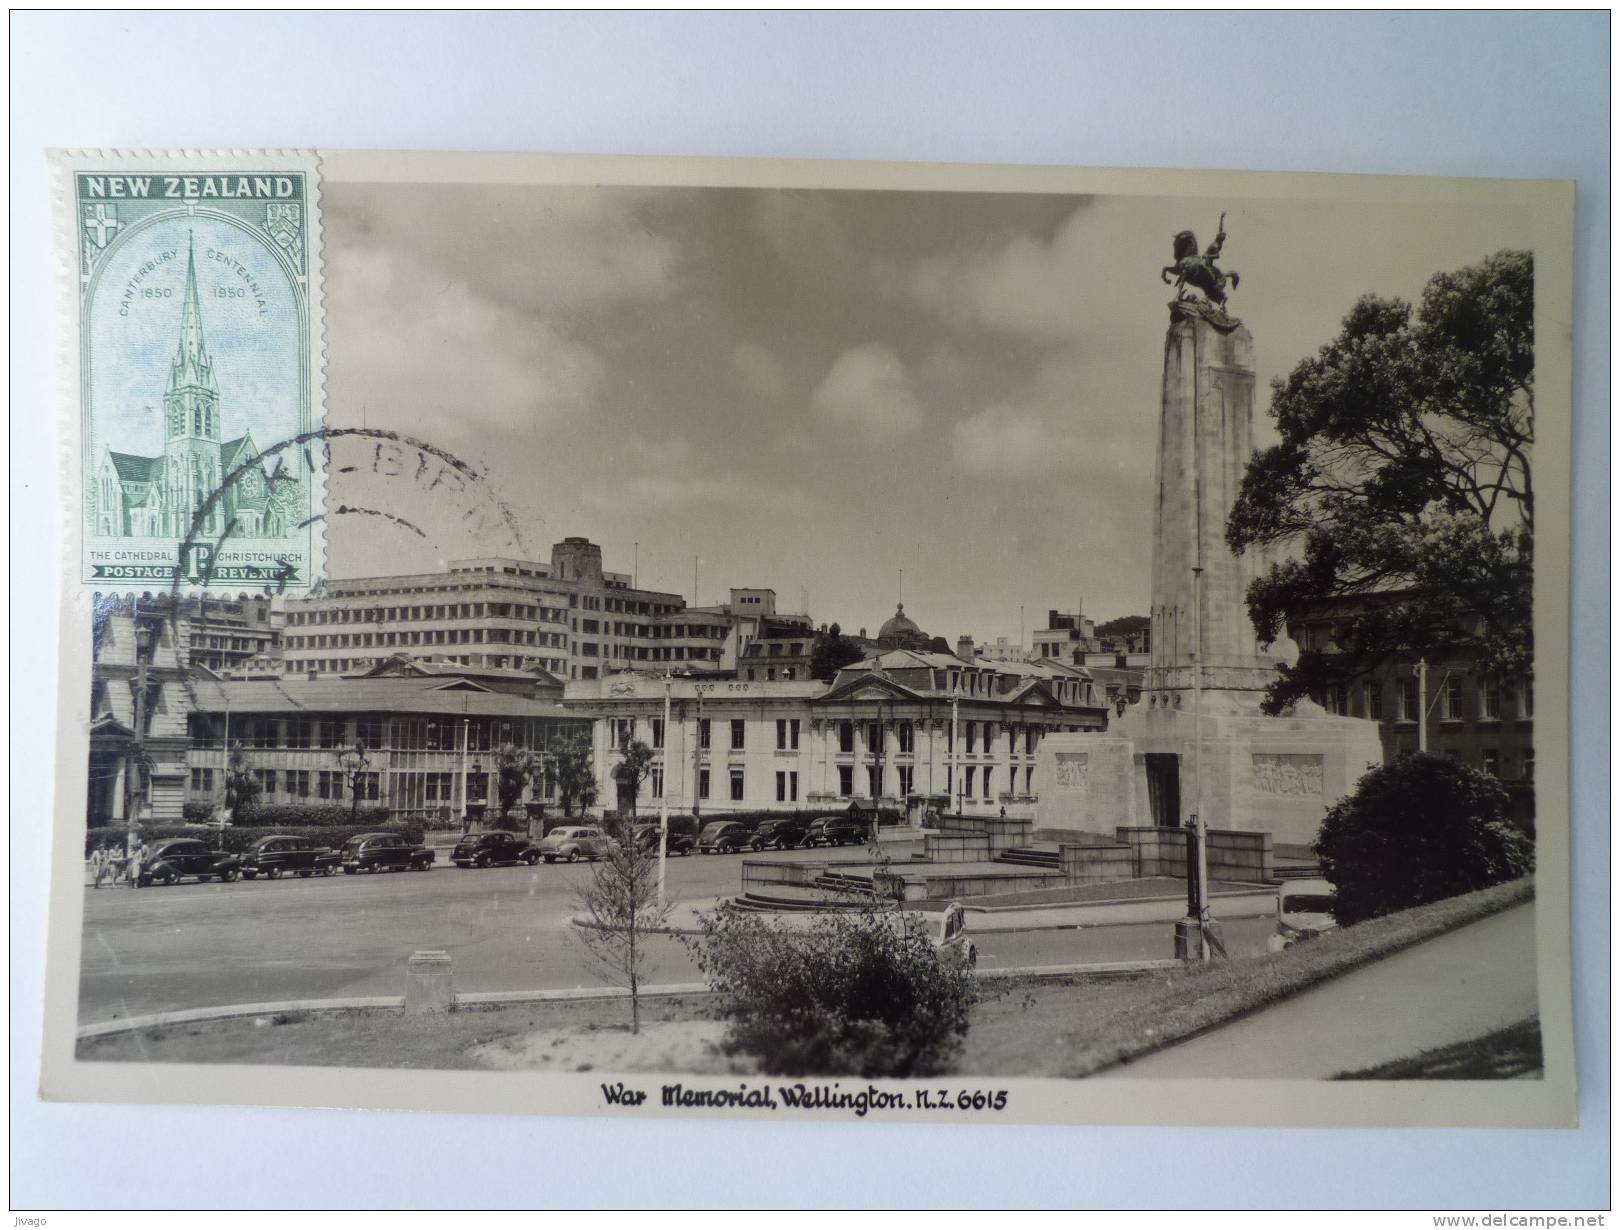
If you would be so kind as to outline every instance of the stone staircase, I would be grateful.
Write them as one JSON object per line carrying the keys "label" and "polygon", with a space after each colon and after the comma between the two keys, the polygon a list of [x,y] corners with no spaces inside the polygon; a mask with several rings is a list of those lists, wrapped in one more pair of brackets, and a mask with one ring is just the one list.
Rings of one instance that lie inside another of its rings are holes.
{"label": "stone staircase", "polygon": [[1039,846],[1027,846],[1006,849],[997,854],[992,861],[1002,864],[1056,871],[1061,870],[1061,859],[1058,849]]}

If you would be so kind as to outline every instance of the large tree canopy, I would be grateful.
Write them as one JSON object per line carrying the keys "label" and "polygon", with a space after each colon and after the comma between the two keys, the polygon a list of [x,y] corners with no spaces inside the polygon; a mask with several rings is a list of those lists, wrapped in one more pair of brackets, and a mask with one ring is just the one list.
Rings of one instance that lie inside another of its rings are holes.
{"label": "large tree canopy", "polygon": [[[1364,296],[1351,310],[1338,337],[1273,385],[1271,410],[1282,440],[1252,456],[1226,530],[1234,551],[1267,548],[1287,552],[1249,588],[1248,607],[1259,640],[1274,641],[1290,616],[1341,607],[1334,653],[1309,650],[1273,684],[1266,704],[1274,712],[1300,697],[1358,678],[1392,658],[1466,652],[1487,675],[1528,675],[1532,658],[1531,595],[1533,500],[1531,477],[1534,407],[1533,267],[1530,252],[1503,251],[1478,265],[1432,277],[1416,312],[1405,301]],[[1366,595],[1366,602],[1344,604],[1341,599]]]}

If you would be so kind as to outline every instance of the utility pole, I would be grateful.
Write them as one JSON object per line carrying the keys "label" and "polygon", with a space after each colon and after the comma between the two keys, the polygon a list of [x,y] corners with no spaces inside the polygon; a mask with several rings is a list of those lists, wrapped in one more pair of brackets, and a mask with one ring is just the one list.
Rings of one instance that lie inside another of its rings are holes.
{"label": "utility pole", "polygon": [[1200,961],[1207,963],[1210,958],[1209,935],[1210,918],[1209,907],[1207,845],[1207,831],[1201,805],[1202,771],[1202,697],[1203,685],[1201,584],[1203,568],[1201,564],[1194,566],[1194,651],[1195,663],[1194,680],[1193,815],[1197,854],[1196,872],[1197,879]]}
{"label": "utility pole", "polygon": [[663,726],[660,753],[660,784],[658,883],[658,907],[661,912],[665,906],[668,824],[668,772],[669,760],[667,749],[671,747],[671,700],[673,671],[666,671],[664,682]]}
{"label": "utility pole", "polygon": [[959,715],[960,683],[953,693],[951,700],[950,777],[950,791],[952,803],[952,815],[959,815],[961,811],[960,792],[960,774],[959,769],[960,749]]}
{"label": "utility pole", "polygon": [[1428,712],[1427,689],[1428,666],[1425,658],[1421,657],[1413,669],[1418,681],[1417,715],[1418,727],[1418,750],[1420,754],[1427,753],[1427,728]]}
{"label": "utility pole", "polygon": [[693,747],[693,817],[701,817],[701,779],[703,750],[702,745],[702,710],[705,685],[699,682],[694,685],[696,696],[696,728],[694,732]]}
{"label": "utility pole", "polygon": [[470,831],[470,814],[468,790],[469,783],[468,774],[468,749],[469,719],[464,716],[463,722],[460,764],[462,815],[462,827],[464,836]]}

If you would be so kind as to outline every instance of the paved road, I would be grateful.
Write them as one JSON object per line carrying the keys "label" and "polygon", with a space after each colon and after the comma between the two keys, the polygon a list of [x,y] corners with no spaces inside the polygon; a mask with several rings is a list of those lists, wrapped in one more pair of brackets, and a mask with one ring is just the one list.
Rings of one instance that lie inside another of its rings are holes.
{"label": "paved road", "polygon": [[1352,972],[1222,1028],[1103,1074],[1114,1078],[1189,1077],[1321,1079],[1470,1039],[1534,1016],[1538,1010],[1533,904],[1525,904],[1459,929]]}
{"label": "paved road", "polygon": [[[288,999],[401,994],[407,957],[418,948],[448,949],[457,987],[464,992],[603,986],[571,925],[578,888],[591,875],[588,864],[463,870],[441,863],[428,873],[399,873],[180,885],[134,890],[123,886],[86,890],[79,1017],[85,1023],[177,1009]],[[980,962],[986,968],[1170,957],[1169,923],[982,936]],[[668,862],[670,900],[712,899],[740,888],[740,858],[689,856]],[[694,982],[700,977],[678,939],[654,937],[646,973],[650,982]],[[1243,951],[1263,951],[1269,919],[1226,922],[1228,943]],[[776,857],[815,859],[818,854],[805,850]]]}

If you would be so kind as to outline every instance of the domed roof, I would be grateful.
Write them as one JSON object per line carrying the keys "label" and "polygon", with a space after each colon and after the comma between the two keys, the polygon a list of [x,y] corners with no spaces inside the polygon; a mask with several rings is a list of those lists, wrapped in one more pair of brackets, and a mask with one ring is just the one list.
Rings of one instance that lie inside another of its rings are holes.
{"label": "domed roof", "polygon": [[926,636],[915,622],[904,614],[903,604],[897,604],[896,614],[886,621],[879,630],[878,639],[901,639],[909,637],[919,637],[926,640]]}

